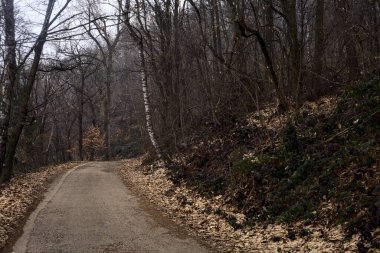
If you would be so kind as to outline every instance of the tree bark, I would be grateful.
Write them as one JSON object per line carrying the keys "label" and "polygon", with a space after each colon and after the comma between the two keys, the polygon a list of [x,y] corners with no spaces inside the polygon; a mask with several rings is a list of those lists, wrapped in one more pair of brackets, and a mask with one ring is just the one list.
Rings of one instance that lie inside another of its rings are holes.
{"label": "tree bark", "polygon": [[347,14],[349,6],[346,0],[338,0],[338,19],[339,17],[341,27],[344,29],[343,34],[343,40],[346,56],[346,65],[348,68],[348,72],[350,81],[356,81],[360,76],[360,69],[359,64],[358,55],[355,43],[354,36],[352,33],[352,29],[354,25],[352,20],[347,20]]}
{"label": "tree bark", "polygon": [[273,33],[274,25],[272,5],[273,5],[272,0],[268,0],[268,6],[267,4],[265,13],[266,15],[266,20],[265,35],[265,39],[268,50],[268,52],[271,58],[273,58],[273,39],[274,35]]}
{"label": "tree bark", "polygon": [[5,163],[4,180],[6,181],[10,179],[12,175],[13,167],[13,161],[20,136],[22,132],[28,113],[28,107],[30,96],[36,76],[44,45],[46,41],[47,36],[49,27],[51,23],[50,19],[52,15],[55,0],[49,0],[45,16],[43,25],[40,33],[34,46],[34,56],[28,75],[27,80],[18,105],[15,105],[14,112],[15,110],[14,117],[13,121],[14,125],[9,134],[6,146],[6,151],[4,163]]}
{"label": "tree bark", "polygon": [[[271,80],[274,86],[275,90],[278,100],[278,109],[280,113],[282,113],[288,110],[288,104],[285,98],[283,91],[280,87],[278,78],[273,65],[272,59],[269,54],[267,46],[260,32],[247,26],[243,18],[237,21],[239,28],[243,33],[241,34],[245,37],[255,36],[257,39],[259,43],[262,52],[264,56],[265,61],[270,74]],[[246,34],[246,31],[250,33],[252,34]]]}
{"label": "tree bark", "polygon": [[320,84],[321,86],[321,78],[323,67],[324,44],[324,0],[317,0],[316,6],[315,23],[315,38],[314,55],[312,71],[313,71],[312,76],[313,76],[312,83],[312,97],[315,98],[320,94],[321,89]]}
{"label": "tree bark", "polygon": [[283,0],[283,5],[287,19],[287,33],[289,44],[290,69],[289,84],[288,86],[292,88],[294,92],[293,93],[294,100],[298,100],[299,93],[300,77],[301,66],[300,51],[300,46],[298,38],[297,15],[297,9],[296,0]]}
{"label": "tree bark", "polygon": [[141,42],[139,46],[139,51],[141,66],[141,81],[144,103],[145,116],[147,129],[148,135],[149,133],[150,140],[156,152],[157,156],[161,161],[163,159],[161,149],[156,139],[152,124],[152,119],[150,109],[150,105],[148,89],[147,83],[146,66],[144,52],[143,43]]}
{"label": "tree bark", "polygon": [[12,94],[12,90],[14,86],[15,82],[16,74],[16,52],[15,29],[14,4],[13,0],[2,0],[2,4],[4,11],[5,40],[5,47],[4,70],[4,77],[3,81],[0,85],[0,184],[8,179],[8,172],[6,167],[4,163],[5,161],[8,137],[10,117]]}
{"label": "tree bark", "polygon": [[179,8],[180,0],[175,0],[174,5],[173,25],[174,45],[173,55],[174,57],[174,81],[172,82],[173,88],[173,106],[175,118],[176,122],[177,120],[177,125],[181,132],[183,137],[184,128],[183,109],[183,105],[181,102],[182,93],[180,68],[181,66],[180,37],[180,31]]}
{"label": "tree bark", "polygon": [[109,52],[108,51],[108,56],[106,62],[106,91],[104,99],[104,131],[105,135],[106,151],[106,155],[105,153],[106,160],[109,160],[111,156],[110,134],[110,116],[111,94],[112,75],[113,69],[113,60],[112,53],[113,55],[113,50]]}
{"label": "tree bark", "polygon": [[[157,157],[163,162],[164,166],[168,166],[169,158],[163,154],[159,143],[155,135],[152,123],[152,119],[150,109],[150,104],[148,88],[148,84],[146,67],[146,62],[144,52],[144,47],[142,35],[139,31],[132,26],[130,22],[130,0],[125,1],[124,23],[128,28],[130,34],[138,46],[139,51],[139,55],[141,66],[141,82],[143,94],[144,108],[146,124],[147,130],[151,143],[155,150]],[[137,17],[141,24],[140,16],[140,12],[138,8]]]}
{"label": "tree bark", "polygon": [[78,122],[78,147],[79,157],[82,162],[84,158],[83,155],[83,123],[84,103],[84,94],[85,78],[85,74],[83,70],[81,69],[80,77],[81,77],[79,100]]}

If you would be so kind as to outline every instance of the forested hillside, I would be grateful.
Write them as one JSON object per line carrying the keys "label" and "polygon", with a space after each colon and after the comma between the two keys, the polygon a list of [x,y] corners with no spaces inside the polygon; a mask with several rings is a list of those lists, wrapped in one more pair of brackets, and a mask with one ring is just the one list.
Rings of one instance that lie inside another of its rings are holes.
{"label": "forested hillside", "polygon": [[[119,160],[145,155],[142,164],[168,168],[168,178],[176,187],[185,186],[206,198],[221,197],[223,204],[232,206],[246,217],[243,222],[221,210],[209,210],[226,220],[236,230],[259,224],[313,224],[344,227],[346,239],[358,234],[357,248],[358,252],[374,252],[380,248],[379,226],[380,222],[380,130],[380,0],[99,0],[51,0],[43,1],[21,0],[1,0],[0,12],[0,184],[6,185],[13,176],[44,166],[72,161]],[[300,231],[290,237],[307,235],[307,231]]]}

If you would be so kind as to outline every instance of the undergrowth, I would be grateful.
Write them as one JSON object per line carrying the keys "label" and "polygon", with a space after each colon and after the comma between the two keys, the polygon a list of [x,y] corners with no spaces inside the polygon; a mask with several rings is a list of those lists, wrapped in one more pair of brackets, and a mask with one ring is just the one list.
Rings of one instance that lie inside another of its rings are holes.
{"label": "undergrowth", "polygon": [[[380,78],[374,78],[368,82],[350,85],[343,93],[334,110],[328,114],[322,114],[314,109],[301,111],[298,117],[288,116],[282,127],[274,130],[268,126],[250,126],[244,120],[236,123],[226,130],[220,130],[219,135],[211,135],[207,143],[203,143],[190,150],[173,170],[173,180],[183,180],[201,193],[207,195],[223,195],[227,203],[234,205],[247,215],[246,224],[237,224],[233,217],[221,214],[236,230],[243,225],[252,225],[260,221],[286,223],[291,224],[297,221],[308,223],[323,221],[332,224],[341,224],[346,228],[347,236],[360,232],[362,244],[357,246],[364,248],[365,243],[369,243],[378,248],[380,243],[373,240],[371,231],[379,227],[380,190],[379,184],[380,94]],[[266,148],[256,148],[265,144]]]}

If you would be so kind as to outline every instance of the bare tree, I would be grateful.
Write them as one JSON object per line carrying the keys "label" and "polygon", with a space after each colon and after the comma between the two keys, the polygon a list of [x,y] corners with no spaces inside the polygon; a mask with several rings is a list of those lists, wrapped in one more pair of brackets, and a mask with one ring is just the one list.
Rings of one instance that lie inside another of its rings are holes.
{"label": "bare tree", "polygon": [[[1,126],[0,153],[4,158],[2,172],[4,180],[9,178],[15,156],[34,165],[77,158],[85,159],[83,139],[95,128],[98,140],[105,139],[105,158],[127,157],[142,151],[146,144],[163,160],[186,147],[199,128],[216,129],[233,126],[235,120],[269,104],[277,104],[279,111],[299,108],[306,99],[317,99],[341,83],[357,80],[375,73],[379,65],[379,1],[269,0],[262,1],[240,0],[189,0],[109,1],[105,3],[93,0],[79,1],[83,5],[76,14],[61,15],[66,6],[55,15],[56,0],[47,1],[44,24],[39,35],[28,31],[22,16],[12,21],[11,0],[2,0],[1,39],[1,93]],[[57,48],[57,54],[42,54],[47,41]],[[80,50],[61,52],[68,45],[80,45]],[[104,145],[99,145],[98,151],[88,155],[97,158]],[[12,27],[16,27],[17,42],[12,37]]]}
{"label": "bare tree", "polygon": [[[107,23],[107,18],[101,18],[99,12],[98,7],[95,2],[88,1],[88,8],[87,12],[89,24],[87,30],[87,32],[90,37],[95,43],[99,51],[101,56],[100,60],[104,66],[105,70],[105,84],[104,107],[104,118],[103,120],[105,137],[106,147],[105,159],[110,159],[111,155],[110,124],[110,115],[111,99],[112,95],[111,92],[111,88],[113,81],[113,77],[112,79],[114,65],[113,58],[118,43],[122,34],[121,19],[121,8],[118,8],[120,14],[116,16],[116,23],[112,25],[116,28],[112,31],[109,31],[110,27]],[[93,34],[93,30],[97,31],[97,36]],[[92,18],[95,21],[90,22]],[[116,33],[112,36],[112,32]],[[104,41],[105,47],[103,44]]]}
{"label": "bare tree", "polygon": [[9,126],[11,106],[12,92],[15,83],[16,73],[16,51],[15,28],[14,5],[13,0],[2,0],[2,4],[4,11],[5,40],[5,54],[4,65],[4,78],[2,78],[0,85],[0,184],[8,178],[7,173],[5,169],[5,163],[6,146],[8,139]]}
{"label": "bare tree", "polygon": [[[128,29],[130,34],[138,46],[140,60],[140,64],[141,70],[140,69],[141,79],[141,85],[143,94],[145,115],[146,124],[146,128],[150,138],[150,140],[154,148],[158,158],[167,164],[167,160],[166,156],[164,157],[162,153],[161,148],[158,142],[153,128],[151,111],[150,107],[151,107],[150,103],[148,87],[148,80],[146,62],[144,51],[144,44],[142,35],[137,29],[133,27],[130,21],[131,9],[130,0],[127,0],[125,4],[124,15],[124,21]],[[137,14],[137,18],[140,24],[142,24],[140,16],[140,11],[138,4]],[[136,0],[137,5],[139,0]]]}
{"label": "bare tree", "polygon": [[324,38],[324,0],[316,0],[315,21],[315,37],[314,54],[313,65],[312,70],[314,75],[312,81],[312,93],[316,98],[320,92],[321,79],[323,66],[324,44],[325,43]]}
{"label": "bare tree", "polygon": [[[53,12],[56,1],[54,0],[48,0],[47,6],[41,30],[35,42],[30,50],[26,55],[25,60],[21,61],[21,64],[25,63],[27,57],[33,53],[33,58],[32,63],[28,72],[26,83],[20,99],[17,105],[14,106],[14,115],[15,119],[11,121],[15,124],[9,133],[9,137],[6,143],[6,151],[4,161],[5,165],[3,168],[3,181],[9,180],[12,174],[13,162],[18,142],[24,126],[26,117],[28,113],[28,104],[33,85],[35,81],[38,68],[45,43],[46,43],[49,29],[67,7],[72,0],[66,0],[65,2],[53,17]],[[14,32],[15,26],[14,28],[15,22],[10,21],[9,25],[13,25],[9,29]],[[11,18],[9,19],[14,21],[14,13],[10,11]],[[14,46],[9,48],[12,50],[17,50]],[[15,52],[11,52],[11,55],[15,55]]]}

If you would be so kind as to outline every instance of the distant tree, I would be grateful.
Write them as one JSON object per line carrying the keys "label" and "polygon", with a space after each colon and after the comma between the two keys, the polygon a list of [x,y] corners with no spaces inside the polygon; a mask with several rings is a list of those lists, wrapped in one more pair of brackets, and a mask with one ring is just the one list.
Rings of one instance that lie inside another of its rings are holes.
{"label": "distant tree", "polygon": [[92,126],[90,126],[86,132],[83,141],[83,146],[85,153],[86,151],[87,156],[91,161],[94,160],[96,154],[100,154],[100,151],[104,150],[105,146],[105,139],[101,132],[99,128]]}
{"label": "distant tree", "polygon": [[[100,55],[99,61],[103,64],[105,71],[105,84],[104,107],[104,118],[103,120],[106,146],[105,155],[106,160],[111,158],[110,121],[110,116],[112,91],[111,87],[113,83],[113,76],[114,64],[113,59],[117,45],[122,34],[121,6],[115,10],[120,12],[108,20],[107,17],[102,17],[103,13],[100,13],[100,8],[96,1],[88,0],[87,3],[87,9],[88,27],[85,27],[89,36],[95,43],[99,51]],[[93,34],[95,30],[97,34]]]}

